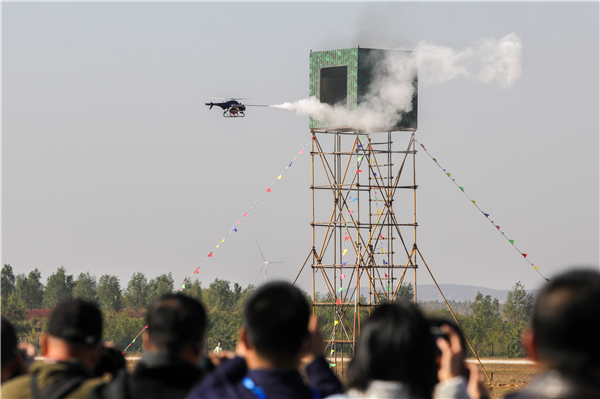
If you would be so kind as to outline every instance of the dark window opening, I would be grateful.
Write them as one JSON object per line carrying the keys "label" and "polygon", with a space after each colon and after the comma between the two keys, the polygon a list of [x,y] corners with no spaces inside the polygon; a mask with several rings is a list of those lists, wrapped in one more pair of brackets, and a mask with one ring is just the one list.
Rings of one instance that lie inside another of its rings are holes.
{"label": "dark window opening", "polygon": [[339,67],[330,67],[321,69],[320,90],[320,100],[322,103],[326,103],[330,105],[338,104],[346,107],[347,99],[347,66],[341,66]]}

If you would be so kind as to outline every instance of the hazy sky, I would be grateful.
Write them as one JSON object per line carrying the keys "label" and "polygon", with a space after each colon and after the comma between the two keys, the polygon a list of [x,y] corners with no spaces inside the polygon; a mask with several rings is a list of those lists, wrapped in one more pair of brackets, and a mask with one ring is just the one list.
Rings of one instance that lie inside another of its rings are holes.
{"label": "hazy sky", "polygon": [[[310,139],[308,118],[274,108],[251,108],[244,119],[226,119],[203,105],[213,97],[258,97],[247,103],[276,104],[308,97],[309,51],[361,47],[412,50],[421,41],[461,51],[483,38],[499,38],[514,32],[523,44],[522,75],[507,89],[462,78],[419,89],[419,129],[416,136],[540,270],[548,277],[577,265],[599,268],[599,3],[13,3],[2,2],[2,260],[21,274],[39,267],[44,280],[62,264],[69,273],[117,274],[124,286],[134,272],[143,271],[149,279],[171,271],[177,286],[189,275]],[[529,288],[538,288],[544,281],[422,151],[417,155],[419,246],[439,282],[509,289],[519,279]],[[310,154],[304,153],[237,228],[213,258],[203,264],[199,276],[205,287],[217,277],[246,285],[254,282],[262,263],[256,239],[268,260],[286,262],[269,267],[269,278],[294,279],[311,248]],[[309,270],[299,279],[303,289],[312,287]],[[419,284],[431,284],[431,278],[420,268]]]}

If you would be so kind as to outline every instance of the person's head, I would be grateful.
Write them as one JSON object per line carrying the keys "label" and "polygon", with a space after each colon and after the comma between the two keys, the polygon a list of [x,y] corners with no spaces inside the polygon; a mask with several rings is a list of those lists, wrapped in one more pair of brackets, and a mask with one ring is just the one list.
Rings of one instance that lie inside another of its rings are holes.
{"label": "person's head", "polygon": [[165,294],[149,306],[146,317],[147,335],[143,336],[147,351],[163,352],[182,357],[194,364],[198,364],[201,357],[203,336],[206,323],[206,312],[200,302],[183,294]]}
{"label": "person's head", "polygon": [[17,339],[15,331],[12,325],[3,317],[1,319],[1,383],[19,374],[20,366],[19,358],[17,350]]}
{"label": "person's head", "polygon": [[528,353],[546,367],[555,369],[568,374],[580,375],[590,372],[600,374],[600,317],[600,273],[589,270],[574,270],[560,275],[553,279],[540,290],[535,300],[531,322],[531,330],[524,334],[524,344]]}
{"label": "person's head", "polygon": [[308,337],[308,327],[310,315],[310,308],[306,299],[300,290],[287,282],[271,282],[260,287],[249,297],[244,310],[244,342],[249,350],[253,351],[259,356],[275,365],[289,364],[299,362],[306,341]]}
{"label": "person's head", "polygon": [[53,360],[61,361],[71,358],[77,359],[86,364],[92,369],[96,366],[102,352],[101,342],[103,325],[102,314],[95,304],[79,299],[64,302],[58,305],[51,314],[48,326],[47,334],[42,337],[42,351],[43,355]]}
{"label": "person's head", "polygon": [[405,383],[415,398],[427,398],[431,397],[437,378],[437,367],[435,361],[435,343],[428,324],[426,320],[418,309],[411,303],[403,301],[397,303],[381,305],[372,314],[363,327],[355,347],[355,353],[349,367],[350,386],[361,391],[366,390],[372,380],[396,381]]}

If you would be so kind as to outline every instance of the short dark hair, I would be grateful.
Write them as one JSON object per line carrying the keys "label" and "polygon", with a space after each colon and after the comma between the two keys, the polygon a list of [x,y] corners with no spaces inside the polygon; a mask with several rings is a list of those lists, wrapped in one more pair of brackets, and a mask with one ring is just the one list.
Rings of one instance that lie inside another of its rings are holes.
{"label": "short dark hair", "polygon": [[257,289],[247,301],[244,311],[244,321],[249,341],[255,348],[258,353],[272,360],[279,361],[290,359],[298,355],[308,334],[308,326],[310,315],[310,309],[307,300],[300,290],[288,282],[270,282]]}
{"label": "short dark hair", "polygon": [[150,341],[153,345],[166,350],[170,353],[177,354],[187,345],[191,345],[195,350],[200,350],[203,336],[206,324],[206,313],[204,308],[200,302],[192,298],[182,294],[165,294],[149,306],[146,317],[147,329]]}
{"label": "short dark hair", "polygon": [[540,290],[534,304],[531,323],[538,349],[538,355],[542,361],[547,362],[553,367],[565,373],[579,375],[591,370],[600,368],[600,340],[598,340],[600,327],[600,272],[580,269],[567,272],[553,279]]}
{"label": "short dark hair", "polygon": [[16,352],[18,343],[16,334],[14,329],[10,322],[3,317],[1,319],[1,361],[1,365],[4,366],[16,356]]}
{"label": "short dark hair", "polygon": [[101,340],[103,327],[102,314],[98,307],[94,304],[80,299],[76,299],[63,302],[56,306],[50,317],[48,328],[48,334],[66,341],[72,344],[79,344],[90,347],[98,344]]}
{"label": "short dark hair", "polygon": [[355,347],[355,353],[349,367],[350,386],[361,391],[366,390],[370,382],[374,380],[397,381],[405,383],[410,391],[411,395],[417,398],[430,398],[437,381],[437,368],[435,360],[435,343],[427,321],[415,305],[406,301],[400,301],[396,303],[380,305],[372,314],[363,327]]}

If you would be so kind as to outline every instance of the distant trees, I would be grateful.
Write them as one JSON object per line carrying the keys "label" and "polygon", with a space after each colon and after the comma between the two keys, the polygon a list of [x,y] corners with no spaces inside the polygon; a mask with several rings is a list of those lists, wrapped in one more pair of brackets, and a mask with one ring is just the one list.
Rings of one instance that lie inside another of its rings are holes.
{"label": "distant trees", "polygon": [[117,276],[111,275],[102,275],[98,283],[96,293],[98,300],[98,304],[102,310],[108,310],[117,311],[121,309],[122,305],[122,296],[119,279]]}
{"label": "distant trees", "polygon": [[[238,331],[243,322],[243,309],[245,301],[254,290],[253,284],[244,288],[238,284],[217,278],[205,288],[198,279],[186,278],[176,292],[172,273],[162,274],[148,280],[142,271],[134,273],[123,292],[118,276],[112,275],[102,275],[98,280],[88,272],[79,274],[76,280],[61,266],[47,280],[46,286],[42,284],[40,271],[36,268],[27,275],[22,273],[15,276],[13,267],[8,263],[2,267],[1,295],[2,299],[1,314],[13,323],[20,338],[35,343],[40,334],[46,330],[49,315],[56,304],[71,298],[80,298],[97,303],[104,313],[104,339],[112,341],[123,350],[145,326],[145,312],[150,303],[165,293],[181,292],[202,302],[208,312],[208,322],[205,336],[207,348],[211,350],[220,342],[225,349],[234,350],[238,337]],[[490,356],[497,355],[515,357],[524,356],[520,343],[520,334],[529,322],[533,305],[533,296],[526,292],[521,282],[517,282],[508,295],[503,305],[495,298],[478,293],[472,301],[457,302],[452,299],[449,303],[467,337],[480,356]],[[354,306],[338,306],[335,311],[333,307],[317,306],[316,313],[319,317],[321,330],[325,339],[334,343],[336,352],[341,349],[337,341],[351,339],[347,327],[368,318],[368,307],[358,306],[358,318]],[[444,302],[431,301],[418,304],[428,316],[452,318]],[[397,298],[414,301],[414,286],[409,283],[399,288]],[[329,292],[323,295],[317,294],[319,304],[335,302]],[[129,353],[142,351],[142,340],[138,339],[129,349]],[[360,296],[360,304],[367,304],[366,297]],[[305,293],[308,301],[313,300]]]}
{"label": "distant trees", "polygon": [[65,269],[62,265],[57,271],[48,277],[46,288],[43,293],[43,307],[48,308],[54,308],[57,304],[72,299],[74,283],[72,275],[67,275]]}
{"label": "distant trees", "polygon": [[14,294],[20,298],[28,309],[41,309],[44,296],[44,286],[41,280],[41,273],[36,267],[27,277],[23,274],[16,275],[16,278]]}
{"label": "distant trees", "polygon": [[139,272],[133,274],[131,278],[123,295],[123,300],[125,307],[134,309],[139,310],[145,308],[147,304],[148,285],[147,280],[144,274]]}
{"label": "distant trees", "polygon": [[400,288],[397,295],[397,300],[403,300],[414,301],[414,290],[412,285],[413,284],[409,282],[408,284],[401,284]]}
{"label": "distant trees", "polygon": [[172,277],[172,273],[170,272],[167,274],[163,274],[151,280],[148,284],[147,289],[147,293],[146,302],[149,304],[153,302],[160,297],[165,294],[173,292],[174,286],[174,281]]}
{"label": "distant trees", "polygon": [[1,298],[4,300],[8,298],[13,292],[15,287],[15,278],[11,264],[4,264],[1,273],[1,288],[0,286]]}
{"label": "distant trees", "polygon": [[80,273],[80,274],[75,282],[73,287],[72,294],[73,298],[77,298],[89,301],[90,302],[98,304],[97,291],[97,285],[95,276],[91,276],[88,271],[85,273]]}
{"label": "distant trees", "polygon": [[525,354],[522,348],[521,341],[521,336],[522,332],[528,325],[531,315],[534,299],[532,294],[527,293],[520,281],[514,285],[513,290],[509,292],[502,312],[506,320],[507,329],[506,330],[506,338],[509,355],[522,356]]}

